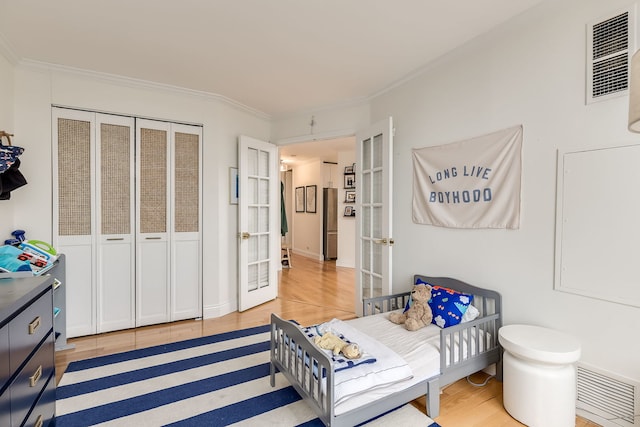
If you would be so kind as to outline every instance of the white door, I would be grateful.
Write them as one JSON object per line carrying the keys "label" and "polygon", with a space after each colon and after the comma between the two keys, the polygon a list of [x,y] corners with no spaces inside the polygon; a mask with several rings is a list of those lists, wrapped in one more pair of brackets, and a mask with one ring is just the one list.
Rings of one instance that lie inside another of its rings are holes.
{"label": "white door", "polygon": [[202,317],[202,293],[201,232],[201,152],[202,126],[171,124],[171,171],[171,230],[170,241],[171,277],[170,320],[172,321]]}
{"label": "white door", "polygon": [[239,311],[243,311],[276,298],[277,294],[277,274],[280,257],[280,190],[278,167],[278,154],[276,145],[244,136],[239,137],[239,168],[238,172],[239,182],[238,208],[239,212],[238,224],[239,230],[238,258],[239,266]]}
{"label": "white door", "polygon": [[393,239],[392,234],[392,142],[393,124],[391,117],[357,134],[356,195],[357,204],[356,209],[357,236],[356,253],[356,285],[355,300],[356,314],[362,316],[362,299],[372,297],[391,294],[392,254]]}
{"label": "white door", "polygon": [[136,199],[136,327],[170,321],[170,289],[169,285],[170,275],[170,254],[169,250],[170,210],[169,180],[170,162],[170,123],[146,120],[136,120]]}
{"label": "white door", "polygon": [[96,114],[96,174],[96,245],[97,333],[130,328],[135,326],[135,238],[134,229],[135,221],[134,166],[135,162],[134,151],[135,146],[134,131],[135,124],[133,118],[113,115]]}
{"label": "white door", "polygon": [[96,224],[94,212],[95,204],[95,114],[90,112],[52,108],[53,130],[53,177],[54,199],[53,222],[53,244],[59,253],[65,253],[67,258],[66,279],[67,336],[72,337],[92,334],[96,334],[96,269],[94,253]]}

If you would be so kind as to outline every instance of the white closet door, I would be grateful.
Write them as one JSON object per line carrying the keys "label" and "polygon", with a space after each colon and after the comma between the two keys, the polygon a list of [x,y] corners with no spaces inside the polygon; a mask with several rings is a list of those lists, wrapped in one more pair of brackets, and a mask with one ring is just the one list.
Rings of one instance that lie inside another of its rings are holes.
{"label": "white closet door", "polygon": [[170,245],[171,251],[170,316],[172,321],[200,317],[202,316],[201,216],[201,150],[202,128],[198,126],[171,124],[171,166],[171,224]]}
{"label": "white closet door", "polygon": [[97,329],[99,333],[135,327],[135,280],[134,269],[135,265],[134,236],[135,213],[134,182],[135,149],[134,130],[135,123],[134,118],[99,114],[96,117],[96,164],[100,172],[96,174],[96,188],[98,207],[95,211],[97,219]]}
{"label": "white closet door", "polygon": [[95,114],[90,112],[53,108],[52,113],[53,132],[54,198],[53,223],[53,244],[58,252],[65,253],[67,258],[66,279],[67,337],[96,334],[96,292],[94,246],[95,248],[95,182],[94,178],[95,162]]}
{"label": "white closet door", "polygon": [[171,132],[169,123],[146,120],[136,120],[136,152],[137,156],[136,167],[136,226],[137,230],[136,257],[136,327],[170,321],[169,290],[170,266],[169,262],[170,198],[169,192],[170,150],[170,136]]}

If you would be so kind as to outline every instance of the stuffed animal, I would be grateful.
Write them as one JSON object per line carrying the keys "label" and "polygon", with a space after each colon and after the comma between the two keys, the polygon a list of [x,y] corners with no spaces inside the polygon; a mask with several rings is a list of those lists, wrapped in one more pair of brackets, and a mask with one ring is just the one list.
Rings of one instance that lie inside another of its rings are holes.
{"label": "stuffed animal", "polygon": [[333,354],[337,355],[341,353],[348,359],[358,359],[361,355],[358,345],[356,344],[346,342],[328,330],[323,335],[319,335],[314,338],[314,343],[323,349],[332,350]]}
{"label": "stuffed animal", "polygon": [[414,285],[411,294],[411,302],[410,307],[403,312],[392,312],[389,316],[390,321],[397,324],[404,324],[406,329],[410,331],[415,331],[430,324],[433,318],[432,311],[428,303],[431,298],[431,294],[432,286],[425,284]]}

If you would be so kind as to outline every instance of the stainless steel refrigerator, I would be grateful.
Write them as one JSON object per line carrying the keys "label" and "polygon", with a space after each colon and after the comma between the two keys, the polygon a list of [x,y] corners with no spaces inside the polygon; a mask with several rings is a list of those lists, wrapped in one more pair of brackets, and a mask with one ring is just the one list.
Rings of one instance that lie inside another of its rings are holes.
{"label": "stainless steel refrigerator", "polygon": [[338,223],[337,219],[338,217],[338,190],[335,188],[323,188],[323,240],[324,260],[330,260],[337,259]]}

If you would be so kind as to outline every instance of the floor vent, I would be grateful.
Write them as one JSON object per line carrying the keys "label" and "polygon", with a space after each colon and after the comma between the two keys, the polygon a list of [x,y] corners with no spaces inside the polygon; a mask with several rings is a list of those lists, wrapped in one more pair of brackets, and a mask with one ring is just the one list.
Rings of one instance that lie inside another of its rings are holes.
{"label": "floor vent", "polygon": [[586,96],[588,103],[626,94],[628,89],[629,81],[628,71],[630,58],[635,50],[634,27],[635,9],[631,8],[619,12],[611,16],[593,22],[587,25],[587,92]]}
{"label": "floor vent", "polygon": [[638,400],[639,385],[628,379],[590,367],[584,364],[580,364],[577,369],[577,414],[603,426],[618,426],[631,427],[640,426],[640,418]]}

